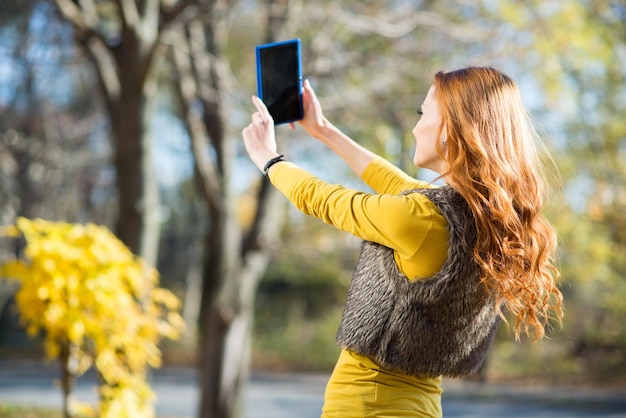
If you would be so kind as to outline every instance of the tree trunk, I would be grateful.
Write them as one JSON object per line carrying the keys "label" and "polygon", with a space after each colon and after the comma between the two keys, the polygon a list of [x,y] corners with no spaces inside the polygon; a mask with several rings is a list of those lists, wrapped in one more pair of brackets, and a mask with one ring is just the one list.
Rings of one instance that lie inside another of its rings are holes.
{"label": "tree trunk", "polygon": [[148,95],[140,92],[130,92],[127,97],[123,96],[111,106],[111,122],[114,135],[115,149],[114,161],[116,169],[116,183],[119,195],[119,208],[116,235],[136,254],[142,257],[151,265],[156,265],[157,258],[160,223],[159,216],[160,199],[150,149],[151,138],[147,121],[152,113]]}
{"label": "tree trunk", "polygon": [[70,404],[71,402],[71,396],[74,380],[74,375],[72,372],[70,363],[71,361],[71,344],[68,340],[61,348],[61,352],[59,358],[61,373],[60,383],[63,397],[62,409],[64,418],[71,418]]}
{"label": "tree trunk", "polygon": [[[221,259],[209,261],[205,266],[201,318],[200,354],[201,364],[201,401],[200,418],[228,418],[241,416],[244,390],[248,377],[255,299],[258,284],[270,261],[270,246],[258,246],[260,241],[270,243],[276,240],[280,223],[279,219],[283,212],[282,197],[268,186],[269,194],[263,199],[265,215],[259,218],[262,225],[253,246],[243,245],[245,255],[235,254],[225,254],[220,250],[213,254]],[[237,256],[237,265],[224,269],[224,265],[233,255]],[[225,240],[232,240],[233,234],[224,233]],[[229,243],[225,242],[223,248],[228,247]]]}
{"label": "tree trunk", "polygon": [[248,378],[251,335],[253,319],[253,310],[251,306],[232,315],[220,309],[216,304],[212,304],[205,316],[206,324],[203,336],[203,349],[201,369],[202,383],[202,396],[200,417],[227,418],[242,416],[243,396],[244,388]]}
{"label": "tree trunk", "polygon": [[187,334],[194,338],[197,334],[197,326],[200,316],[200,311],[202,292],[202,285],[203,247],[205,222],[199,218],[205,211],[199,213],[193,212],[192,224],[199,226],[195,230],[191,232],[192,236],[188,252],[188,264],[185,281],[185,293],[183,311],[183,317],[188,327]]}
{"label": "tree trunk", "polygon": [[[77,3],[69,0],[54,0],[61,14],[74,26],[76,40],[83,48],[94,67],[111,125],[114,147],[114,162],[116,169],[116,184],[118,191],[118,219],[115,231],[121,241],[150,264],[156,266],[160,223],[159,216],[160,200],[150,153],[151,148],[149,126],[153,111],[152,105],[156,95],[156,76],[161,54],[161,41],[164,28],[174,20],[192,1],[179,2],[169,9],[158,2],[147,2],[140,8],[133,2],[125,2],[115,9],[115,15],[99,15],[95,3],[89,1]],[[111,21],[120,25],[116,34],[108,31],[100,32],[103,26],[110,26]],[[103,24],[100,20],[106,20],[107,24]]]}
{"label": "tree trunk", "polygon": [[[171,51],[178,79],[175,86],[192,144],[195,161],[195,177],[209,218],[205,232],[202,277],[202,291],[199,324],[199,365],[201,377],[201,400],[199,416],[203,418],[230,418],[241,413],[243,389],[248,376],[250,346],[256,288],[269,262],[270,244],[275,240],[281,224],[280,220],[282,199],[265,178],[259,193],[254,224],[245,236],[236,218],[235,202],[229,185],[230,165],[234,159],[235,143],[227,141],[224,117],[227,106],[222,90],[229,80],[222,70],[225,65],[219,53],[222,38],[217,20],[222,4],[212,3],[211,18],[202,26],[193,21],[182,31],[174,35],[170,42],[177,47]],[[198,100],[202,105],[202,115],[196,112]]]}
{"label": "tree trunk", "polygon": [[[284,210],[280,196],[264,177],[257,196],[257,207],[253,224],[245,235],[240,225],[236,224],[234,199],[229,188],[229,165],[233,159],[231,154],[234,144],[226,142],[224,128],[224,101],[220,99],[221,88],[228,79],[219,71],[223,66],[219,52],[223,37],[215,20],[218,14],[213,12],[213,23],[205,26],[206,51],[212,59],[212,71],[204,72],[213,78],[208,82],[202,84],[211,86],[212,94],[207,96],[199,89],[204,105],[203,121],[212,144],[217,150],[217,165],[220,175],[221,193],[219,198],[205,196],[207,202],[221,201],[220,207],[213,206],[211,220],[214,231],[208,233],[206,243],[209,254],[205,257],[202,304],[200,323],[200,353],[202,380],[200,418],[228,418],[241,416],[243,409],[243,394],[249,371],[249,362],[255,299],[258,284],[269,263],[271,246],[277,239]],[[286,20],[288,0],[268,1],[268,41],[273,40]],[[191,54],[196,60],[201,60],[199,50]],[[205,184],[203,190],[210,190],[209,184]]]}

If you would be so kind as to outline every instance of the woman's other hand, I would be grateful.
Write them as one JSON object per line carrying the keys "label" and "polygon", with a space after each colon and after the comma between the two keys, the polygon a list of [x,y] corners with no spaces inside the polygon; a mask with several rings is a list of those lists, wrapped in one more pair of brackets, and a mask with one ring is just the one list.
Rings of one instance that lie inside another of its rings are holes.
{"label": "woman's other hand", "polygon": [[306,132],[311,136],[318,139],[321,137],[323,128],[327,127],[327,121],[323,114],[321,106],[309,81],[305,79],[304,83],[303,94],[303,103],[304,115],[303,119],[298,122]]}
{"label": "woman's other hand", "polygon": [[278,155],[276,151],[277,149],[273,119],[264,103],[257,96],[253,96],[252,101],[258,111],[253,113],[251,122],[243,131],[244,145],[249,156],[255,165],[262,171],[266,162]]}
{"label": "woman's other hand", "polygon": [[304,84],[303,99],[304,117],[299,123],[308,134],[325,144],[349,165],[356,175],[360,177],[367,166],[376,155],[363,147],[346,135],[325,118],[321,106],[309,81],[305,80]]}

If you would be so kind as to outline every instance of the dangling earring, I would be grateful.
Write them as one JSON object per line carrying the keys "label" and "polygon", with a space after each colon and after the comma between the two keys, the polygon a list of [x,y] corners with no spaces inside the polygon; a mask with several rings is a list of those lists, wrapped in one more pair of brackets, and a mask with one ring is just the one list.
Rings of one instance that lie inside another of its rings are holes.
{"label": "dangling earring", "polygon": [[447,142],[445,139],[442,144],[444,146],[446,146]]}

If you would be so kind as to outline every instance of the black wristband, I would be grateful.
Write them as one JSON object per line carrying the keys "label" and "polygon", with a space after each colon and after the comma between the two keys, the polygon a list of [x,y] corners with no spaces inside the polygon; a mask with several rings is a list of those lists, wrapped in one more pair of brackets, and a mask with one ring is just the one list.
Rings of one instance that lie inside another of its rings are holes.
{"label": "black wristband", "polygon": [[283,156],[282,154],[269,160],[265,165],[263,169],[264,174],[267,176],[269,168],[275,164],[279,162],[284,161],[284,154]]}

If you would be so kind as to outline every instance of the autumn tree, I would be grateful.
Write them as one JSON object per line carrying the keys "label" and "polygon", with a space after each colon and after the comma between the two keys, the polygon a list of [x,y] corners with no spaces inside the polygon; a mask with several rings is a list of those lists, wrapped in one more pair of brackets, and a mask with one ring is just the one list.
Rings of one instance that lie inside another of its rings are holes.
{"label": "autumn tree", "polygon": [[[43,334],[45,351],[50,360],[59,360],[61,373],[59,381],[63,395],[63,413],[66,418],[79,415],[93,416],[95,410],[101,418],[154,417],[153,393],[147,381],[147,368],[161,366],[161,353],[157,345],[161,337],[177,338],[183,327],[182,318],[178,315],[179,301],[171,292],[158,287],[158,272],[129,251],[107,228],[93,224],[84,225],[19,218],[15,226],[5,227],[0,230],[1,237],[23,238],[27,244],[19,258],[0,264],[0,275],[20,281],[21,286],[16,296],[21,321],[31,336]],[[99,377],[99,404],[97,408],[73,399],[72,392],[75,380],[94,365]]]}

